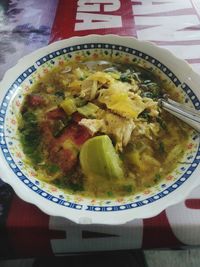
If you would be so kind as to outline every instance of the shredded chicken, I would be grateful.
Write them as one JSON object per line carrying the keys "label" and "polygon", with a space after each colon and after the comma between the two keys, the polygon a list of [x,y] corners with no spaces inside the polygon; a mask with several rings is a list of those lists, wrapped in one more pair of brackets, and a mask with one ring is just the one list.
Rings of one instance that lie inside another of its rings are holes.
{"label": "shredded chicken", "polygon": [[111,135],[113,136],[116,142],[116,149],[120,151],[127,145],[130,140],[132,132],[135,127],[135,123],[130,119],[126,119],[112,113],[103,111],[102,114],[103,119],[82,119],[79,123],[79,124],[84,126],[89,129],[89,131],[93,134],[94,134],[99,131],[106,134]]}
{"label": "shredded chicken", "polygon": [[132,136],[145,136],[149,139],[152,140],[154,136],[157,136],[160,129],[160,127],[158,123],[144,121],[144,119],[141,120],[139,115],[146,110],[151,117],[156,117],[159,115],[159,111],[157,102],[147,97],[144,98],[140,96],[139,91],[138,83],[133,79],[131,83],[119,81],[115,76],[116,75],[120,77],[119,74],[111,74],[98,71],[89,76],[86,80],[81,81],[80,90],[80,97],[88,101],[96,99],[100,103],[107,106],[107,112],[99,108],[98,114],[95,114],[96,118],[93,119],[87,118],[82,119],[79,124],[84,126],[89,130],[91,135],[93,135],[99,132],[107,134],[113,137],[113,138],[116,143],[116,149],[120,151],[128,144]]}
{"label": "shredded chicken", "polygon": [[81,85],[81,92],[80,97],[81,97],[87,100],[92,100],[96,97],[97,89],[98,91],[97,82],[96,80],[87,79],[83,81]]}
{"label": "shredded chicken", "polygon": [[116,141],[116,149],[120,151],[122,151],[123,146],[126,146],[128,143],[130,139],[131,135],[132,132],[135,127],[135,123],[130,119],[126,119],[108,112],[107,111],[104,118],[105,124],[104,129],[102,129],[104,133],[113,135]]}
{"label": "shredded chicken", "polygon": [[102,119],[87,119],[83,118],[79,123],[81,125],[87,128],[91,134],[92,135],[93,135],[102,129],[104,125],[104,120]]}
{"label": "shredded chicken", "polygon": [[157,136],[160,130],[160,126],[159,123],[155,122],[156,123],[148,123],[143,121],[139,121],[135,123],[136,125],[136,126],[133,132],[132,137],[134,140],[135,136],[145,136],[151,140],[153,139],[153,136]]}

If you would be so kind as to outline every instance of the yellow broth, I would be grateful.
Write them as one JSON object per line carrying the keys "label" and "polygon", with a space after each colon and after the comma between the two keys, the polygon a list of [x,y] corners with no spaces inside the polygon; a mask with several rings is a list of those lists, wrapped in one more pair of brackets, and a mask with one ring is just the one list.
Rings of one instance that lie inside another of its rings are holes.
{"label": "yellow broth", "polygon": [[[173,171],[182,157],[188,140],[189,127],[179,120],[158,107],[157,101],[163,94],[168,93],[170,97],[177,101],[175,92],[173,88],[168,89],[163,81],[148,70],[135,65],[123,65],[111,63],[99,65],[94,62],[80,64],[70,63],[56,67],[39,80],[32,88],[30,93],[26,96],[21,109],[21,115],[19,121],[19,134],[24,153],[27,157],[27,161],[37,172],[38,178],[55,185],[69,192],[85,196],[101,198],[128,196],[153,185],[159,182],[168,174]],[[80,161],[80,152],[85,143],[92,138],[103,135],[107,135],[111,141],[116,154],[119,167],[124,177],[112,174],[115,170],[114,164],[111,171],[106,155],[97,155],[103,146],[90,147],[88,156],[84,158],[87,169],[83,171]],[[97,164],[104,160],[108,170],[104,172],[97,165],[92,172],[89,165],[91,157],[95,158]],[[97,173],[108,173],[104,176]]]}

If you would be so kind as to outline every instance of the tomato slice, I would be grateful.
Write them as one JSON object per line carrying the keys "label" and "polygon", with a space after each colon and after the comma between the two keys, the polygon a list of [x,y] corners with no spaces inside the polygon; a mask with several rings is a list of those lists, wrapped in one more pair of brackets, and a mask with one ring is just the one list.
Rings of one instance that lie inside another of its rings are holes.
{"label": "tomato slice", "polygon": [[57,109],[54,109],[50,111],[47,112],[46,115],[48,119],[57,120],[61,119],[61,120],[66,118],[66,114],[63,109],[59,108],[55,108]]}
{"label": "tomato slice", "polygon": [[51,123],[47,121],[45,121],[41,126],[44,142],[46,148],[45,148],[48,152],[48,156],[51,162],[57,164],[65,174],[74,168],[78,161],[78,154],[83,143],[91,137],[91,136],[89,132],[84,126],[80,126],[77,122],[72,122],[67,126],[59,137],[54,137],[52,133],[51,127]]}
{"label": "tomato slice", "polygon": [[27,100],[28,105],[31,107],[36,107],[41,106],[45,104],[45,100],[42,96],[34,94],[30,94],[32,95],[28,95]]}

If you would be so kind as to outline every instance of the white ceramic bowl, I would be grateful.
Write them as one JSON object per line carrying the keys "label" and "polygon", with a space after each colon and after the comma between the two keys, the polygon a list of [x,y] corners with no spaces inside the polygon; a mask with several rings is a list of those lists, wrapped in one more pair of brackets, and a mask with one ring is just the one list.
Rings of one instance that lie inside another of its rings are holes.
{"label": "white ceramic bowl", "polygon": [[121,198],[103,200],[84,198],[80,196],[67,194],[54,186],[37,179],[37,174],[31,167],[27,165],[17,137],[17,120],[16,115],[19,111],[21,105],[25,94],[29,91],[31,86],[41,76],[58,64],[62,64],[66,60],[72,60],[81,61],[86,58],[91,59],[102,59],[109,60],[111,57],[123,62],[139,62],[155,70],[162,76],[177,87],[177,91],[188,105],[194,106],[196,109],[200,109],[200,92],[198,87],[200,83],[200,78],[185,61],[178,59],[168,51],[160,48],[149,42],[144,42],[128,37],[121,37],[113,35],[97,36],[99,35],[91,35],[89,36],[72,38],[56,42],[50,45],[36,51],[20,60],[17,65],[8,71],[0,85],[0,142],[1,146],[0,155],[0,174],[2,179],[13,187],[18,196],[24,200],[34,204],[49,215],[60,216],[67,218],[75,222],[80,223],[121,224],[137,218],[145,218],[154,216],[169,206],[183,200],[193,188],[200,184],[199,174],[200,168],[199,164],[200,160],[199,135],[194,131],[192,132],[183,161],[175,170],[157,185],[132,196]]}

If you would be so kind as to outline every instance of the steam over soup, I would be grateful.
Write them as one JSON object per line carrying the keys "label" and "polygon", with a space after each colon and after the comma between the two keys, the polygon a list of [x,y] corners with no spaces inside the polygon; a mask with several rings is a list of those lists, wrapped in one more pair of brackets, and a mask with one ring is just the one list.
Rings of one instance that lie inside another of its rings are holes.
{"label": "steam over soup", "polygon": [[158,182],[175,168],[177,164],[181,160],[188,138],[189,127],[168,113],[160,109],[157,102],[158,98],[167,92],[173,99],[178,100],[172,88],[165,88],[165,83],[148,70],[135,65],[123,65],[111,63],[97,65],[93,61],[83,63],[69,63],[63,66],[56,67],[33,86],[31,92],[26,97],[22,106],[19,122],[19,134],[22,146],[28,162],[37,172],[39,178],[71,192],[93,197],[100,197],[125,196],[137,192]]}

